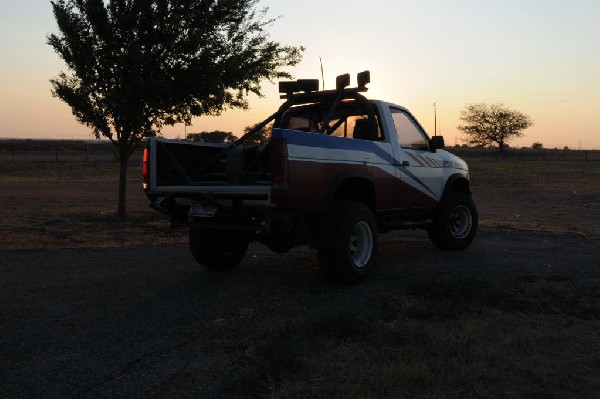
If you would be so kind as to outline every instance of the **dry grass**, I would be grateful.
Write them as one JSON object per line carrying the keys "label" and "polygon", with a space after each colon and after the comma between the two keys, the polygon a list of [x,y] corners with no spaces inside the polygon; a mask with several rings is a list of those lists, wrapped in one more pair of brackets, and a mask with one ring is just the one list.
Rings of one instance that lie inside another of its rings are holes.
{"label": "dry grass", "polygon": [[533,161],[521,160],[501,161],[468,160],[471,171],[473,190],[480,215],[481,226],[485,228],[508,228],[575,232],[594,237],[600,237],[600,225],[598,218],[600,214],[600,161]]}
{"label": "dry grass", "polygon": [[50,163],[28,162],[0,162],[0,185],[2,189],[0,200],[3,222],[0,226],[0,250],[88,247],[112,247],[137,244],[160,244],[186,241],[186,232],[170,230],[168,218],[149,208],[148,201],[141,188],[141,171],[139,165],[131,164],[128,176],[128,208],[129,216],[127,220],[118,220],[116,216],[118,173],[118,163]]}
{"label": "dry grass", "polygon": [[[60,162],[0,161],[0,207],[4,221],[0,227],[0,250],[44,248],[117,246],[152,242],[157,243],[185,242],[185,232],[169,230],[168,218],[148,208],[148,202],[140,186],[140,159],[132,158],[128,181],[128,207],[131,217],[127,222],[116,222],[116,211],[118,164],[114,162]],[[483,228],[508,228],[578,232],[590,236],[600,237],[600,162],[503,160],[489,161],[478,159],[468,160],[472,171],[474,193],[480,213],[480,223]]]}
{"label": "dry grass", "polygon": [[[404,295],[389,300],[397,305],[395,315],[384,320],[343,312],[302,320],[272,332],[246,353],[247,375],[230,391],[232,395],[256,397],[349,398],[443,398],[500,397],[521,398],[530,397],[567,398],[598,397],[600,386],[600,343],[598,339],[600,308],[597,300],[573,298],[566,294],[559,296],[535,289],[520,296],[500,290],[489,282],[466,279],[422,280],[408,286]],[[558,314],[555,309],[568,310]]]}

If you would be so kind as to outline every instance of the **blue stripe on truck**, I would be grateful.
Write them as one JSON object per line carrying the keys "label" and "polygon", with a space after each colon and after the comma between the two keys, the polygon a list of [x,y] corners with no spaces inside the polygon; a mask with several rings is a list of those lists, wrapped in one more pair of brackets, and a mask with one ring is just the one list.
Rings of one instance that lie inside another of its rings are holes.
{"label": "blue stripe on truck", "polygon": [[406,167],[402,165],[390,154],[371,141],[365,140],[358,140],[326,135],[318,133],[276,128],[272,132],[272,138],[279,139],[285,139],[289,144],[308,147],[345,150],[350,151],[362,151],[375,154],[391,165],[400,170],[425,189],[435,198],[438,198],[433,191],[428,187]]}

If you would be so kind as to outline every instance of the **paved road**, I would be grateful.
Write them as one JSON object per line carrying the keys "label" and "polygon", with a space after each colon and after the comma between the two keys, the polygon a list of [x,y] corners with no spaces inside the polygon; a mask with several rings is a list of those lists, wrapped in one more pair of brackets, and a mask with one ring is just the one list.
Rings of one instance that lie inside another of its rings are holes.
{"label": "paved road", "polygon": [[307,314],[320,313],[335,309],[354,309],[364,312],[378,312],[386,298],[402,295],[403,284],[413,277],[462,275],[492,279],[512,287],[519,287],[522,274],[535,273],[563,276],[574,292],[600,293],[600,242],[575,235],[533,232],[482,230],[472,246],[464,252],[446,253],[435,250],[421,232],[394,233],[381,237],[379,266],[364,285],[345,287],[322,281],[317,273],[315,253],[305,248],[298,248],[283,256],[272,254],[259,245],[252,245],[244,262],[231,273],[214,273],[198,268],[185,245],[143,246],[108,249],[80,249],[0,252],[0,397],[106,397],[110,396],[147,397],[205,397],[218,394],[218,390],[239,371],[240,358],[256,337],[268,329]]}

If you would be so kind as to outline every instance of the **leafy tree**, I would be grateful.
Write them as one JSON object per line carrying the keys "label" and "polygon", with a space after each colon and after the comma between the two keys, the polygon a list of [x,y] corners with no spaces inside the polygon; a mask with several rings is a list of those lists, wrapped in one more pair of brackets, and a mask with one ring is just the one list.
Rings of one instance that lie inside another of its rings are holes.
{"label": "leafy tree", "polygon": [[48,35],[48,43],[65,62],[68,70],[51,80],[53,95],[68,104],[77,120],[92,129],[96,137],[105,136],[112,142],[120,160],[118,216],[125,217],[127,160],[144,138],[158,134],[165,124],[190,123],[193,116],[216,115],[229,108],[248,108],[247,97],[250,92],[261,96],[260,81],[291,77],[282,68],[298,64],[301,58],[303,47],[283,46],[269,39],[266,29],[273,21],[265,17],[267,9],[257,10],[257,0],[56,0],[51,2],[59,33]]}
{"label": "leafy tree", "polygon": [[503,104],[490,104],[480,103],[476,104],[467,105],[465,109],[461,111],[460,120],[464,123],[456,127],[460,130],[467,134],[469,144],[477,146],[486,146],[497,144],[500,151],[504,151],[507,146],[507,142],[514,137],[523,137],[523,131],[533,125],[533,120],[527,115],[518,111],[514,110]]}
{"label": "leafy tree", "polygon": [[187,140],[207,142],[208,143],[232,143],[236,138],[232,132],[217,131],[213,131],[209,132],[205,131],[200,133],[189,133],[186,138]]}
{"label": "leafy tree", "polygon": [[[251,137],[253,142],[259,144],[263,144],[269,141],[271,137],[273,126],[272,122],[262,128],[255,134]],[[250,131],[255,128],[259,124],[255,124],[255,125],[244,127],[244,135]]]}
{"label": "leafy tree", "polygon": [[543,149],[543,143],[539,142],[536,142],[532,144],[531,148],[535,150],[539,150]]}

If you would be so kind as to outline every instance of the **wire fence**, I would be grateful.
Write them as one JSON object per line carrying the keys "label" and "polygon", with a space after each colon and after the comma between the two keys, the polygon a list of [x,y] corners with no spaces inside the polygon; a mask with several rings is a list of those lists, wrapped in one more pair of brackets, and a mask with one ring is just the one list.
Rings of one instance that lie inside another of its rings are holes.
{"label": "wire fence", "polygon": [[[19,141],[15,143],[0,143],[0,162],[7,163],[29,162],[38,163],[118,163],[118,157],[111,144],[104,143],[98,144],[88,144],[76,142],[58,142],[48,141],[47,143],[41,142],[28,143]],[[142,162],[142,153],[140,149],[130,156],[130,163],[136,164]]]}
{"label": "wire fence", "polygon": [[[66,163],[118,163],[118,157],[110,143],[90,143],[74,141],[36,141],[21,140],[17,141],[0,142],[0,162],[15,162]],[[510,149],[502,153],[496,149],[456,147],[448,147],[448,151],[462,158],[478,160],[492,160],[547,161],[600,161],[600,150],[569,150],[547,149]],[[142,158],[142,146],[130,156],[130,164],[141,164]]]}
{"label": "wire fence", "polygon": [[457,147],[451,147],[446,150],[462,158],[469,159],[485,160],[530,161],[600,161],[600,150],[568,150],[546,149],[511,149],[504,152],[500,152],[496,149],[484,149]]}

